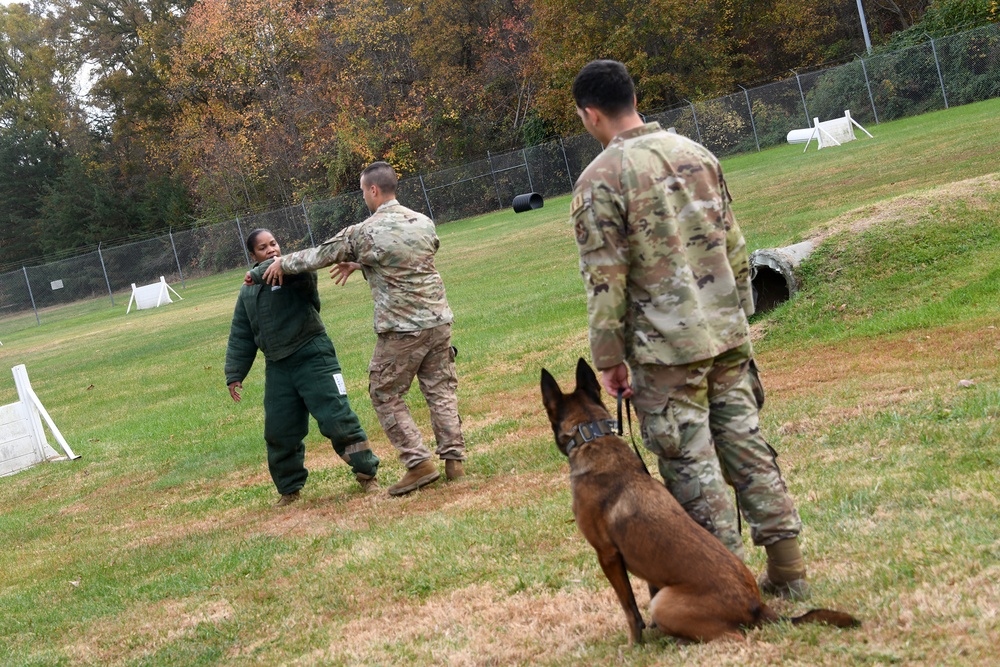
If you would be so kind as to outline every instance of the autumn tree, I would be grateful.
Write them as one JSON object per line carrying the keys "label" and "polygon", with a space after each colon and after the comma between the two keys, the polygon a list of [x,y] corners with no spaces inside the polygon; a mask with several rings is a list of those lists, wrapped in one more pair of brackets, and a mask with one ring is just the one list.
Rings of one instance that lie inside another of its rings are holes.
{"label": "autumn tree", "polygon": [[224,214],[289,200],[293,196],[296,180],[300,178],[302,148],[299,124],[311,122],[307,97],[302,96],[302,67],[310,52],[314,17],[307,3],[290,0],[203,0],[189,11],[181,42],[173,54],[168,93],[179,109],[172,121],[170,139],[159,147],[164,158],[174,163],[185,175],[206,210]]}
{"label": "autumn tree", "polygon": [[0,213],[0,251],[4,262],[29,259],[41,252],[44,240],[50,236],[49,230],[38,221],[48,186],[59,176],[65,156],[81,146],[85,139],[86,129],[73,93],[74,66],[61,57],[45,19],[23,4],[0,7]]}
{"label": "autumn tree", "polygon": [[636,82],[640,104],[646,108],[662,107],[685,98],[702,96],[731,84],[731,54],[727,49],[716,3],[681,0],[651,0],[644,2],[625,0],[596,0],[583,6],[568,0],[535,0],[534,33],[538,46],[535,56],[535,68],[539,75],[538,111],[560,132],[578,131],[570,90],[573,77],[586,62],[596,58],[611,58],[625,63]]}

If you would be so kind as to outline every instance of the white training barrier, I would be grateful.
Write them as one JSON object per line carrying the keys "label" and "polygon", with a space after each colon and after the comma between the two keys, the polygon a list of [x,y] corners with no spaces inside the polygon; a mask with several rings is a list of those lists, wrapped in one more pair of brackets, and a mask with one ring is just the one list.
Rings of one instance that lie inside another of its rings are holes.
{"label": "white training barrier", "polygon": [[868,131],[851,117],[849,110],[845,110],[844,117],[821,122],[818,117],[814,118],[814,126],[810,128],[798,129],[790,131],[785,138],[789,144],[806,143],[803,153],[807,150],[810,142],[815,138],[819,149],[831,146],[838,146],[857,139],[853,128],[857,127],[870,137],[874,137]]}
{"label": "white training barrier", "polygon": [[[30,385],[25,366],[19,365],[12,368],[14,378],[19,398],[18,402],[0,407],[0,477],[16,473],[43,461],[63,461],[81,458],[72,451]],[[65,456],[60,456],[47,442],[42,425],[43,418],[53,436],[64,452]]]}
{"label": "white training barrier", "polygon": [[132,291],[126,315],[130,312],[133,302],[138,310],[151,308],[155,308],[167,303],[173,303],[170,294],[171,292],[181,300],[184,299],[166,283],[165,279],[162,275],[159,282],[137,287],[135,283],[132,283]]}

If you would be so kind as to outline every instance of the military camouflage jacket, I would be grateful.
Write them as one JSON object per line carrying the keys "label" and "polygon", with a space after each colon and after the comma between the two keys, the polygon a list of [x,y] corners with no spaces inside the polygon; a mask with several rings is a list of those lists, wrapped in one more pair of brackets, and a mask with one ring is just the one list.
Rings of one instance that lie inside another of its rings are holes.
{"label": "military camouflage jacket", "polygon": [[590,342],[595,365],[603,370],[627,361],[632,364],[680,365],[712,358],[749,340],[747,316],[753,313],[748,259],[744,239],[730,209],[731,199],[718,161],[706,148],[681,136],[666,132],[655,121],[617,135],[577,180],[570,211],[580,255],[580,266],[587,293]]}
{"label": "military camouflage jacket", "polygon": [[394,199],[382,204],[372,216],[360,223],[346,228],[316,248],[299,251],[282,257],[281,265],[284,272],[295,274],[349,261],[360,263],[371,288],[374,305],[374,326],[376,333],[418,331],[453,322],[453,315],[447,301],[443,282],[434,265],[434,256],[439,246],[434,222],[424,215],[404,207]]}

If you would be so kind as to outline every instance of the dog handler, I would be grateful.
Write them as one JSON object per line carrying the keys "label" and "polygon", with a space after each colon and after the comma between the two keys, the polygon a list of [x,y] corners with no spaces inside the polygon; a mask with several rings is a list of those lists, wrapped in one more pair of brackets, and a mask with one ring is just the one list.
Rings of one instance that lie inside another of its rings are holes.
{"label": "dog handler", "polygon": [[337,454],[350,465],[363,490],[369,492],[379,489],[376,477],[379,460],[371,449],[365,432],[349,403],[336,352],[319,315],[320,305],[316,274],[312,272],[293,277],[280,286],[264,285],[260,276],[273,259],[280,257],[280,247],[270,231],[258,228],[248,235],[245,245],[256,263],[249,275],[251,284],[242,285],[234,312],[226,355],[225,373],[229,391],[234,401],[239,402],[242,384],[260,348],[266,360],[264,405],[265,415],[264,432],[269,470],[280,497],[277,507],[297,501],[308,474],[304,465],[305,447],[303,439],[308,432],[308,418],[310,414],[316,419],[322,434],[330,439]]}
{"label": "dog handler", "polygon": [[432,219],[400,205],[396,199],[397,175],[387,162],[374,162],[361,173],[360,184],[366,204],[373,214],[363,222],[350,226],[319,246],[276,259],[262,277],[271,284],[281,284],[283,274],[296,274],[332,265],[331,274],[341,285],[359,264],[369,282],[374,303],[374,327],[378,338],[369,369],[369,392],[377,417],[408,471],[401,480],[388,489],[389,495],[403,495],[439,479],[439,473],[404,400],[415,375],[428,406],[437,445],[436,454],[445,461],[445,472],[449,481],[463,476],[464,443],[457,403],[457,380],[451,336],[452,312],[447,301],[444,286],[433,260],[440,244]]}
{"label": "dog handler", "polygon": [[736,555],[743,558],[743,546],[726,480],[734,486],[754,543],[767,550],[767,568],[759,580],[762,590],[791,597],[806,595],[806,572],[797,539],[802,524],[776,463],[776,453],[762,437],[749,369],[753,355],[747,318],[753,311],[746,243],[730,209],[731,199],[717,159],[701,145],[642,120],[636,111],[634,83],[623,64],[603,59],[586,64],[572,84],[576,111],[587,131],[605,147],[579,177],[570,209],[588,301],[589,336],[593,359],[608,392],[634,398],[645,446],[657,455],[659,469],[669,490],[692,518],[715,535]]}

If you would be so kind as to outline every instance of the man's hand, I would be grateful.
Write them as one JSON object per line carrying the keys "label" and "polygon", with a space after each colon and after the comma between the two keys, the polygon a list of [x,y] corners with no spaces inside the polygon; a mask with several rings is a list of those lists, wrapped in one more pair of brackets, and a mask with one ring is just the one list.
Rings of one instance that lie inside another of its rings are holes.
{"label": "man's hand", "polygon": [[632,398],[633,392],[629,380],[629,371],[626,364],[622,363],[609,369],[603,369],[601,378],[604,389],[610,393],[612,397],[617,397],[619,389],[623,390],[623,398]]}
{"label": "man's hand", "polygon": [[227,385],[231,396],[235,402],[240,402],[241,398],[239,391],[242,390],[242,385],[240,381],[236,381]]}
{"label": "man's hand", "polygon": [[248,271],[245,275],[243,283],[246,286],[251,286],[253,285],[252,274]]}
{"label": "man's hand", "polygon": [[353,272],[362,268],[360,263],[352,262],[342,262],[331,267],[330,272],[331,277],[337,285],[346,285],[347,279]]}
{"label": "man's hand", "polygon": [[283,270],[281,266],[281,257],[276,257],[271,265],[267,268],[262,276],[262,279],[265,284],[274,285],[282,285],[283,281]]}

